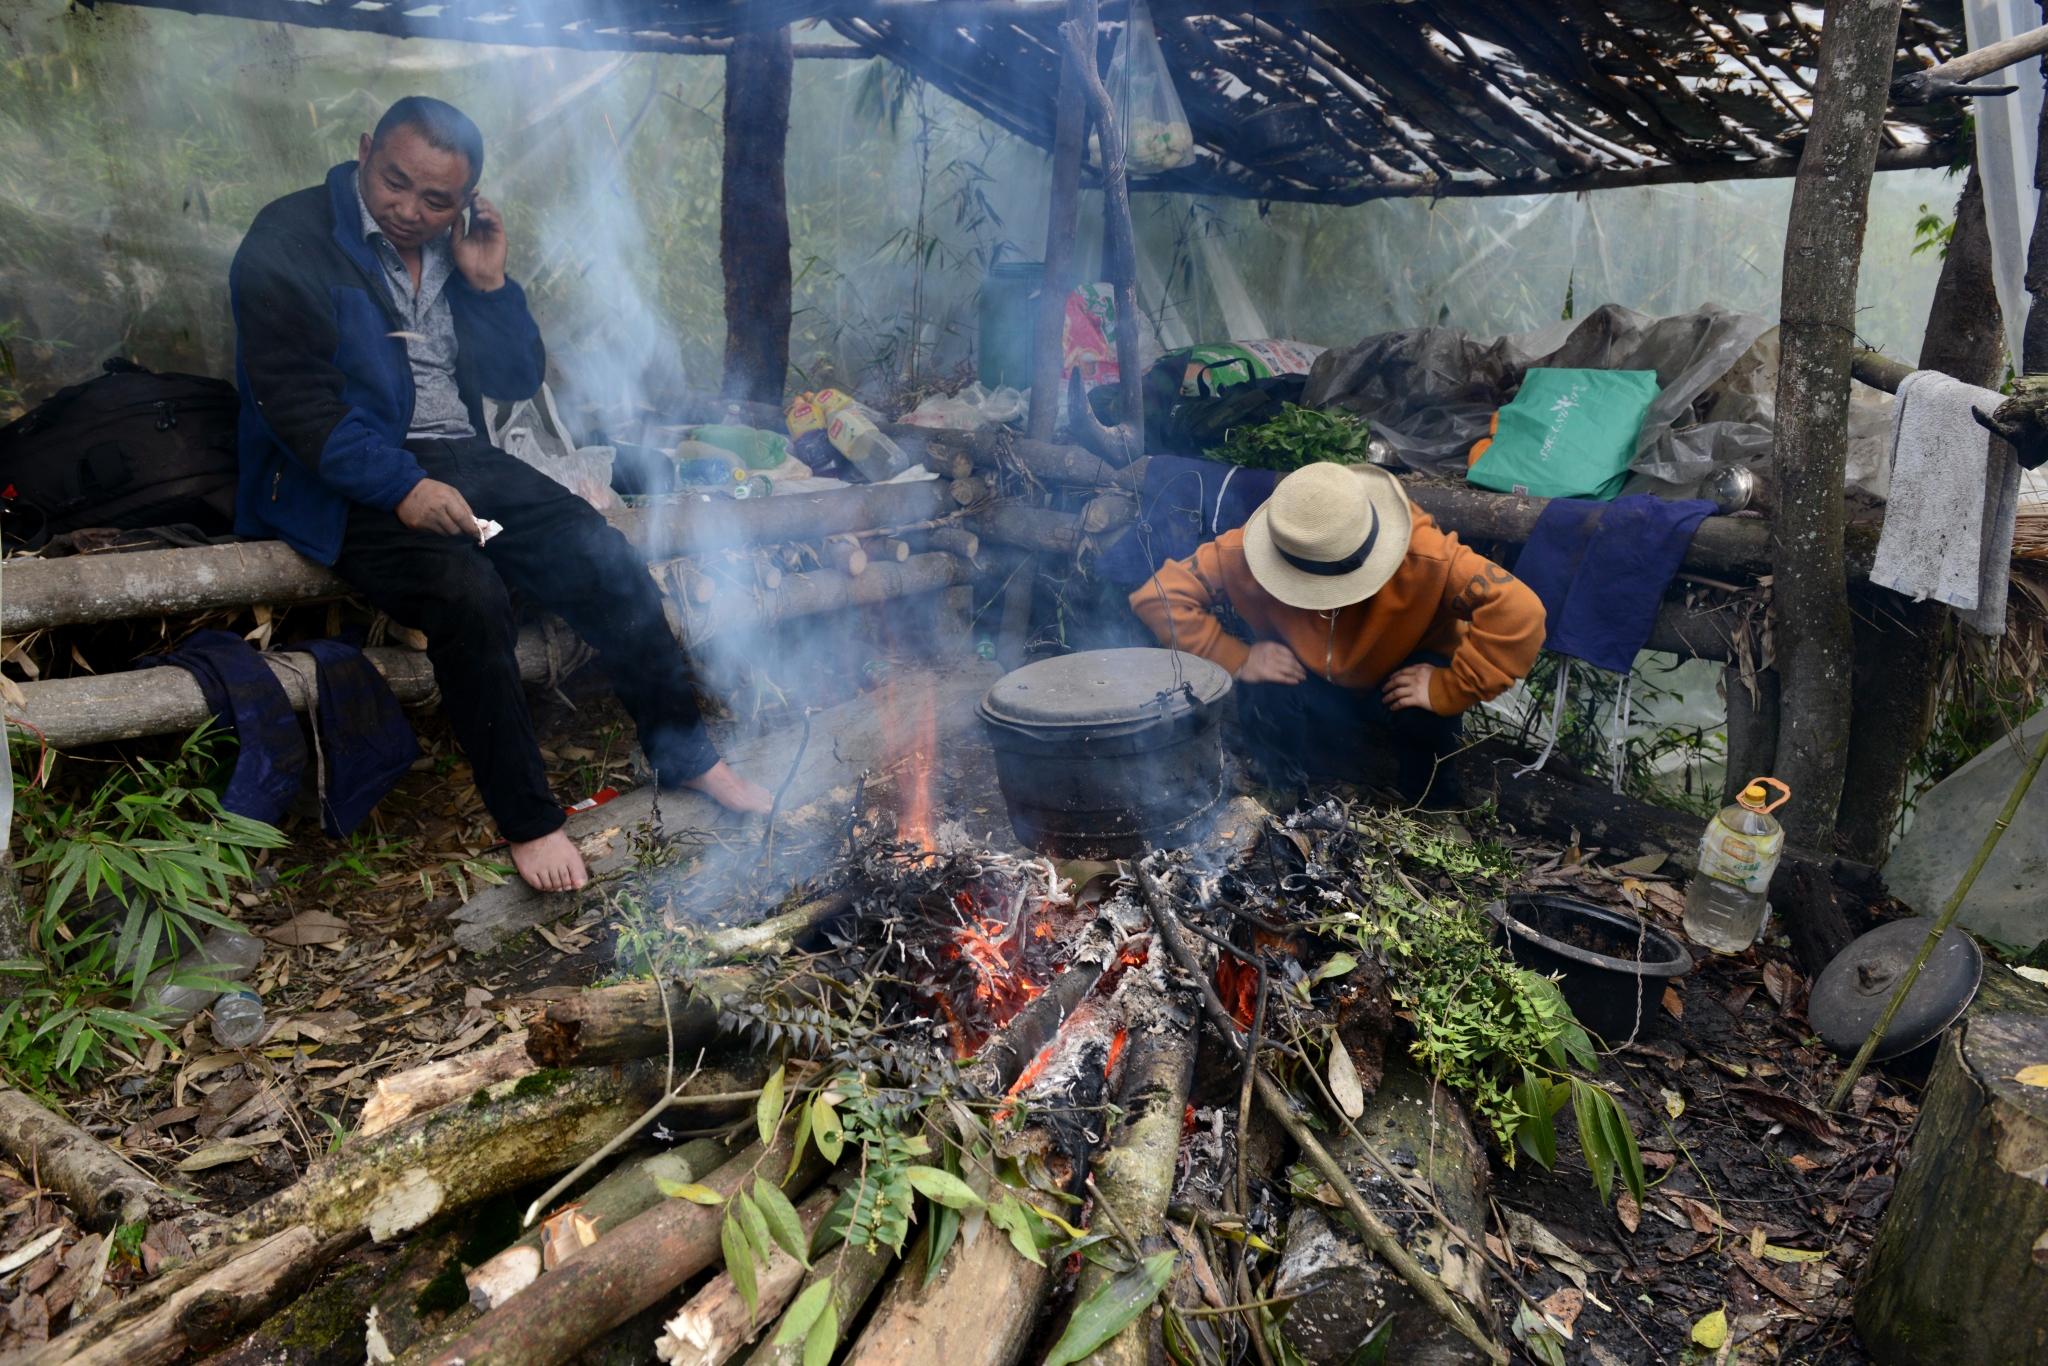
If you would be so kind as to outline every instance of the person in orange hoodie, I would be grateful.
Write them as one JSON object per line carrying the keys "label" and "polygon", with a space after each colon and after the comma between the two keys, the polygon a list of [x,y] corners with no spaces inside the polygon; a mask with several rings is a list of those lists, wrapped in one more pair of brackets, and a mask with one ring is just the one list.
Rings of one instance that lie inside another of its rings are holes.
{"label": "person in orange hoodie", "polygon": [[[1252,760],[1266,782],[1278,786],[1368,777],[1375,745],[1392,749],[1397,788],[1409,802],[1440,810],[1461,805],[1455,773],[1444,761],[1462,746],[1462,712],[1506,690],[1531,667],[1543,642],[1545,611],[1533,591],[1411,506],[1398,480],[1378,467],[1312,463],[1288,475],[1241,529],[1226,532],[1183,561],[1169,561],[1129,598],[1161,644],[1209,658],[1235,675],[1240,717]],[[1227,633],[1215,613],[1225,603],[1252,631],[1250,645]]]}

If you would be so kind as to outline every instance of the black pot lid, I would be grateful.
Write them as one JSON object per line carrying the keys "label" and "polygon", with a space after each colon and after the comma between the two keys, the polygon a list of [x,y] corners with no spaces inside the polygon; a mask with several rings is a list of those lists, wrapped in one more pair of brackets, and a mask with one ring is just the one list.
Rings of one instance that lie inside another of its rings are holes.
{"label": "black pot lid", "polygon": [[[1851,1056],[1860,1048],[1934,925],[1928,918],[1915,917],[1887,923],[1853,941],[1826,966],[1810,993],[1808,1018],[1823,1041],[1840,1055]],[[1982,981],[1983,961],[1981,949],[1960,927],[1952,927],[1933,951],[1872,1057],[1877,1061],[1897,1057],[1935,1038],[1967,1008]]]}
{"label": "black pot lid", "polygon": [[1077,652],[1035,662],[1001,677],[985,696],[981,711],[991,719],[1022,728],[1061,729],[1119,725],[1164,719],[1186,714],[1197,703],[1206,706],[1223,698],[1231,690],[1232,678],[1224,668],[1191,653],[1155,648],[1121,648]]}

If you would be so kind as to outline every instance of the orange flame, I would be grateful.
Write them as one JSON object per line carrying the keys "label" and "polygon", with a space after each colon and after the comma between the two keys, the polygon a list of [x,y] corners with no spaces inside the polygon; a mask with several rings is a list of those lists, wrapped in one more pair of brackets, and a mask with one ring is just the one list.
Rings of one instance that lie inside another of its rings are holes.
{"label": "orange flame", "polygon": [[[937,748],[935,702],[930,687],[922,688],[914,701],[900,697],[893,681],[883,690],[883,735],[888,752],[906,760],[899,776],[898,839],[929,852],[935,851],[932,826],[931,773]],[[899,729],[907,720],[908,732]]]}
{"label": "orange flame", "polygon": [[1127,1030],[1120,1026],[1116,1031],[1109,1050],[1104,1072],[1106,1077],[1113,1077],[1116,1066],[1127,1045]]}

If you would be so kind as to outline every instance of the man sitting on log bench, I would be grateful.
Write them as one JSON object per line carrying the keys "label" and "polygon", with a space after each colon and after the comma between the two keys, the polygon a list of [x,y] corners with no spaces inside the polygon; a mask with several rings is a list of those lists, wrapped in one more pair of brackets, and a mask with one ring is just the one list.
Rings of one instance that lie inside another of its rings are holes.
{"label": "man sitting on log bench", "polygon": [[[283,540],[348,581],[395,621],[424,633],[447,715],[522,878],[539,891],[574,890],[588,879],[538,750],[515,653],[518,628],[509,589],[557,612],[598,652],[662,785],[695,787],[732,811],[766,812],[770,795],[721,761],[704,729],[688,666],[642,559],[588,502],[487,441],[482,399],[530,398],[543,382],[544,349],[519,285],[506,277],[507,239],[498,210],[475,192],[483,162],[482,137],[471,119],[446,103],[416,95],[396,102],[360,145],[360,161],[334,166],[323,184],[278,199],[256,216],[230,274],[241,404],[237,533]],[[503,525],[486,541],[483,520]]]}
{"label": "man sitting on log bench", "polygon": [[[1289,474],[1241,529],[1226,532],[1183,561],[1168,561],[1129,601],[1161,643],[1205,657],[1235,674],[1239,711],[1254,768],[1271,786],[1294,787],[1319,778],[1357,781],[1371,776],[1370,753],[1384,743],[1395,759],[1397,789],[1406,801],[1436,810],[1461,805],[1458,781],[1447,760],[1462,746],[1462,712],[1506,690],[1531,667],[1544,639],[1544,609],[1534,593],[1504,569],[1465,546],[1409,502],[1398,481],[1378,467],[1315,463]],[[1256,636],[1250,645],[1227,633],[1213,609],[1229,606]]]}

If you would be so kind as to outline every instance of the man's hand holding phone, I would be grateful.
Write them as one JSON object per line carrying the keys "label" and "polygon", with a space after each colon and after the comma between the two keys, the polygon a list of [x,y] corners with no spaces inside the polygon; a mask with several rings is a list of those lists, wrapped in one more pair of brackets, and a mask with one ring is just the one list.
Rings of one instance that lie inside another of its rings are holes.
{"label": "man's hand holding phone", "polygon": [[493,204],[479,194],[471,193],[466,216],[458,215],[450,231],[451,250],[455,265],[469,284],[480,292],[492,292],[504,286],[506,277],[507,242],[501,216]]}

